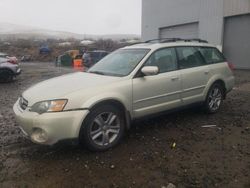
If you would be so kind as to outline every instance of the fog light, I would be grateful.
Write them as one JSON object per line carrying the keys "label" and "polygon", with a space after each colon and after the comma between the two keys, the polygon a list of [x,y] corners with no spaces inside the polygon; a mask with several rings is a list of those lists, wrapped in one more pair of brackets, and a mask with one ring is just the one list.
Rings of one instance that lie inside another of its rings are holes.
{"label": "fog light", "polygon": [[43,143],[47,141],[48,140],[48,136],[46,132],[43,130],[39,128],[36,129],[32,132],[31,137],[32,141],[39,143]]}

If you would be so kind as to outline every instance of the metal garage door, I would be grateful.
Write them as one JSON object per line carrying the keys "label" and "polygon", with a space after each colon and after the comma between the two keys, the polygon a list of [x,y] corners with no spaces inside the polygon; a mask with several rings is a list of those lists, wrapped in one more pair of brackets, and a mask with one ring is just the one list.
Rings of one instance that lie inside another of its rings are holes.
{"label": "metal garage door", "polygon": [[236,68],[249,69],[250,69],[250,15],[241,15],[243,16],[238,16],[230,17],[225,19],[224,32],[224,40],[223,49],[224,53],[228,60],[230,62],[234,64]]}
{"label": "metal garage door", "polygon": [[174,26],[162,28],[160,28],[159,33],[159,37],[162,38],[199,38],[198,27],[198,23],[188,23],[190,24],[186,24]]}

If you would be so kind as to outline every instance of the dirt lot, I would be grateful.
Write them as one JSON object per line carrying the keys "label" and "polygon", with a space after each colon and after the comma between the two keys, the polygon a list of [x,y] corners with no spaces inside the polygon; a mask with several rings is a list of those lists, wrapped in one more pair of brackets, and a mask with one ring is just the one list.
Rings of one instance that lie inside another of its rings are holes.
{"label": "dirt lot", "polygon": [[[214,115],[206,115],[198,109],[187,110],[135,123],[121,145],[110,151],[103,153],[91,153],[74,144],[62,144],[50,147],[37,145],[24,138],[15,121],[12,109],[14,103],[23,91],[33,84],[46,79],[67,73],[73,70],[55,68],[50,64],[22,64],[23,72],[15,83],[0,85],[0,187],[119,187],[166,187],[171,182],[179,188],[186,187],[215,187],[250,188],[250,182],[250,72],[244,71],[236,71],[237,86],[228,96],[220,112]],[[202,128],[203,125],[217,125],[217,128]],[[176,147],[170,148],[175,141]]]}

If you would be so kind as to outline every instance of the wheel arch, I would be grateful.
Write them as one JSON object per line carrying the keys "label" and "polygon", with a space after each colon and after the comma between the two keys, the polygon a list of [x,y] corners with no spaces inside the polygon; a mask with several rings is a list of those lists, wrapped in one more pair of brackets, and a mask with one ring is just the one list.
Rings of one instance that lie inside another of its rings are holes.
{"label": "wheel arch", "polygon": [[[127,130],[130,129],[131,123],[131,115],[129,111],[126,107],[124,103],[117,99],[111,98],[107,98],[109,99],[103,99],[97,102],[92,104],[89,108],[90,113],[93,109],[94,109],[100,106],[108,104],[111,105],[115,106],[117,108],[124,114],[125,118],[126,128]],[[84,120],[83,121],[84,123]]]}
{"label": "wheel arch", "polygon": [[13,70],[9,68],[5,67],[0,67],[0,71],[3,70],[9,71],[10,72],[14,75],[15,74]]}
{"label": "wheel arch", "polygon": [[207,95],[209,91],[209,90],[213,85],[217,83],[221,85],[223,88],[223,99],[227,98],[226,97],[226,86],[225,81],[221,78],[214,78],[214,79],[210,81],[207,88],[206,89],[206,95],[205,95],[207,98]]}
{"label": "wheel arch", "polygon": [[226,86],[225,82],[221,79],[219,79],[215,81],[214,84],[216,83],[220,84],[223,88],[223,92],[225,93],[223,93],[225,96],[226,92]]}

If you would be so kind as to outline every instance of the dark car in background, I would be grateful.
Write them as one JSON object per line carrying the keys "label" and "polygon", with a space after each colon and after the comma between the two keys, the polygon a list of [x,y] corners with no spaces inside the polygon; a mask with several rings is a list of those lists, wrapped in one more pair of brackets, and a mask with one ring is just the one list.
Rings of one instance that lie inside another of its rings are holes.
{"label": "dark car in background", "polygon": [[96,50],[94,51],[88,51],[84,53],[82,57],[84,66],[86,67],[90,67],[97,63],[99,61],[107,55],[109,54],[109,52],[101,50]]}
{"label": "dark car in background", "polygon": [[51,53],[51,49],[47,46],[45,45],[41,47],[40,46],[39,53],[45,55],[46,55]]}

